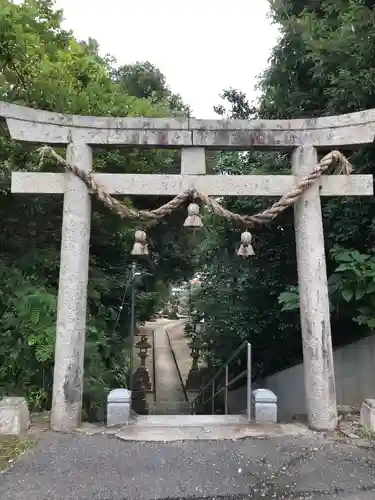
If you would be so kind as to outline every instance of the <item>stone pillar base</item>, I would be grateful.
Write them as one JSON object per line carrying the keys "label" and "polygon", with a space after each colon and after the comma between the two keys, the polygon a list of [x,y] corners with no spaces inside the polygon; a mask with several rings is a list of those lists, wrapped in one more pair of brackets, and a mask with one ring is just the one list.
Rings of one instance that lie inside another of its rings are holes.
{"label": "stone pillar base", "polygon": [[201,388],[202,382],[202,378],[201,373],[199,369],[191,369],[189,372],[186,384],[186,390],[188,391],[199,392]]}
{"label": "stone pillar base", "polygon": [[107,399],[107,426],[113,426],[125,424],[129,423],[130,413],[130,407],[131,391],[127,389],[121,389],[115,389],[110,392]]}
{"label": "stone pillar base", "polygon": [[148,409],[147,394],[147,390],[144,385],[144,371],[139,372],[138,370],[134,373],[133,380],[132,402],[131,409],[138,414],[145,415],[149,413]]}
{"label": "stone pillar base", "polygon": [[6,397],[0,401],[0,435],[9,435],[20,436],[26,433],[30,426],[30,416],[28,406],[25,398],[21,397]]}
{"label": "stone pillar base", "polygon": [[151,390],[151,384],[148,369],[142,366],[138,368],[137,369],[133,375],[135,382],[136,380],[139,385],[141,385],[143,389],[147,391]]}
{"label": "stone pillar base", "polygon": [[366,399],[363,403],[361,407],[360,416],[360,420],[361,424],[370,430],[375,432],[375,399]]}
{"label": "stone pillar base", "polygon": [[257,389],[252,392],[252,411],[254,418],[255,422],[264,423],[277,423],[277,398],[275,394],[271,391],[267,389]]}

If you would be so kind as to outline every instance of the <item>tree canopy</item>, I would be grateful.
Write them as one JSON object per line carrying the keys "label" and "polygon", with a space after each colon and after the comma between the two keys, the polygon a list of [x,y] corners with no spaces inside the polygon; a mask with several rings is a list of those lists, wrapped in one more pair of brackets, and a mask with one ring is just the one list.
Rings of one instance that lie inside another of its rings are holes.
{"label": "tree canopy", "polygon": [[[270,2],[272,18],[280,25],[280,38],[272,53],[268,68],[260,78],[261,99],[258,105],[252,106],[243,92],[228,88],[223,94],[223,103],[215,107],[218,114],[232,118],[252,118],[279,119],[324,116],[375,108],[375,91],[373,73],[375,65],[373,46],[375,42],[374,2],[359,0],[327,0],[317,1],[275,0]],[[211,357],[222,360],[245,339],[252,343],[255,368],[254,376],[270,374],[301,360],[302,356],[293,219],[293,213],[291,209],[272,224],[256,231],[254,244],[256,256],[246,261],[239,261],[233,250],[239,240],[239,234],[221,221],[211,221],[209,249],[211,259],[202,263],[204,274],[198,308],[206,314],[205,339],[208,343]],[[333,341],[336,346],[369,334],[375,326],[374,299],[374,223],[375,209],[373,197],[322,199],[330,298]],[[216,169],[227,174],[250,173],[290,173],[290,159],[286,154],[251,152],[246,154],[229,153],[221,156]],[[357,173],[374,173],[374,146],[370,145],[354,151],[342,151],[353,164]],[[271,199],[242,198],[225,200],[225,205],[243,214],[254,213],[272,203]]]}
{"label": "tree canopy", "polygon": [[[41,167],[35,146],[10,140],[5,124],[1,124],[0,146],[0,272],[2,279],[0,298],[0,393],[25,393],[33,409],[48,408],[51,395],[54,351],[56,302],[59,268],[62,211],[62,197],[49,195],[11,195],[10,190],[10,175],[12,171],[56,171],[56,165],[47,161]],[[114,60],[100,56],[98,43],[93,39],[81,43],[61,26],[62,12],[55,9],[53,0],[27,0],[19,6],[8,0],[0,0],[0,100],[57,112],[88,115],[161,117],[186,114],[188,110],[181,98],[170,91],[162,74],[149,63],[130,65],[118,68]],[[108,387],[126,384],[127,352],[123,345],[129,330],[129,294],[126,294],[135,226],[129,222],[124,223],[93,199],[88,300],[88,326],[85,365],[84,405],[86,412],[94,418]],[[166,283],[189,276],[192,268],[188,236],[181,231],[183,214],[177,214],[149,233],[153,249],[153,260],[137,263],[147,271],[138,295],[137,317],[140,322],[149,318],[165,295]],[[118,150],[95,150],[94,169],[105,172],[175,172],[179,161],[177,152]],[[142,197],[127,200],[131,205],[153,208],[166,200]],[[125,306],[119,319],[119,310],[125,294]]]}

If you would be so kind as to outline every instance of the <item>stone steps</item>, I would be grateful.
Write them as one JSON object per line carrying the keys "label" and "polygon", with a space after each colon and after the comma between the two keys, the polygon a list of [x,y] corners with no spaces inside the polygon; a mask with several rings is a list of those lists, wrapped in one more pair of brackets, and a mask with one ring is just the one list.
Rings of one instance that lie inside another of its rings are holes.
{"label": "stone steps", "polygon": [[180,414],[188,415],[190,412],[190,402],[185,402],[177,401],[179,402],[167,401],[157,401],[152,403],[148,402],[148,409],[149,415],[167,414],[171,414],[175,415]]}
{"label": "stone steps", "polygon": [[241,415],[189,415],[180,414],[176,415],[139,415],[135,418],[134,425],[145,427],[195,427],[214,426],[231,425],[248,424],[247,416]]}

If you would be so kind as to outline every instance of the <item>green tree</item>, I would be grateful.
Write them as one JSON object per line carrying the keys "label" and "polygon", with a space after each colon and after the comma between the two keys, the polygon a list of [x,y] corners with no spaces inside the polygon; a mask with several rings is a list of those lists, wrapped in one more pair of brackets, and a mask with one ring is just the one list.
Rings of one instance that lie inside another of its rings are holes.
{"label": "green tree", "polygon": [[184,104],[180,95],[172,93],[167,85],[165,76],[153,65],[149,62],[138,62],[134,64],[129,64],[121,66],[113,72],[115,81],[119,83],[121,87],[127,94],[141,98],[145,98],[150,99],[154,102],[159,102],[163,100],[169,103],[170,108],[174,113],[186,115],[190,113],[189,107]]}
{"label": "green tree", "polygon": [[[48,160],[41,167],[35,146],[11,141],[4,124],[0,126],[0,272],[3,284],[0,296],[0,393],[25,393],[34,409],[49,408],[52,383],[56,304],[61,234],[62,198],[55,196],[26,196],[10,194],[10,173],[17,170],[54,171],[58,167]],[[55,10],[53,0],[27,0],[18,6],[8,0],[0,0],[0,100],[58,112],[91,115],[164,117],[172,113],[174,97],[170,94],[140,96],[134,80],[132,89],[126,89],[114,76],[114,60],[100,57],[96,40],[79,43],[72,34],[61,27],[62,12]],[[85,413],[92,418],[98,418],[108,387],[126,383],[127,352],[125,346],[129,322],[129,293],[125,295],[124,307],[118,325],[117,319],[128,280],[131,261],[131,251],[135,226],[130,221],[125,223],[93,199],[87,339],[86,347],[84,401]],[[176,273],[185,268],[189,273],[190,257],[186,235],[177,246],[177,234],[164,244],[163,233],[168,233],[169,228],[166,224],[150,232],[155,257],[163,255],[156,267],[155,259],[138,263],[147,272],[138,299],[137,317],[139,321],[147,319],[159,303],[158,292],[173,273],[167,259],[175,257]],[[96,150],[94,162],[96,171],[111,172],[173,172],[176,168],[176,154],[164,151],[126,152],[115,150]],[[125,200],[137,207],[152,208],[162,200],[134,199]],[[178,234],[183,213],[170,222]]]}
{"label": "green tree", "polygon": [[[253,110],[243,93],[230,89],[222,94],[230,109],[222,105],[216,108],[219,113],[231,117],[273,119],[312,117],[352,112],[375,107],[375,94],[373,71],[375,61],[372,47],[375,43],[374,2],[359,0],[326,0],[307,2],[292,0],[275,0],[270,2],[273,18],[280,26],[281,37],[273,51],[269,66],[260,81],[261,96],[259,105]],[[205,333],[213,357],[222,359],[244,339],[252,341],[257,374],[271,373],[300,360],[302,356],[297,297],[295,293],[297,280],[292,209],[288,211],[272,225],[255,232],[255,257],[246,262],[238,261],[233,251],[239,240],[239,233],[220,222],[213,222],[211,228],[211,245],[213,256],[203,281],[201,307],[209,317]],[[375,313],[371,299],[375,209],[373,197],[367,198],[322,199],[331,303],[333,344],[338,345],[368,334],[372,329]],[[282,154],[252,152],[246,155],[224,154],[218,164],[218,169],[227,173],[271,173],[290,172],[290,158]],[[374,147],[370,145],[353,152],[344,150],[358,173],[374,173]],[[226,206],[241,213],[255,213],[273,200],[241,199],[224,200]],[[345,271],[338,261],[351,256]]]}

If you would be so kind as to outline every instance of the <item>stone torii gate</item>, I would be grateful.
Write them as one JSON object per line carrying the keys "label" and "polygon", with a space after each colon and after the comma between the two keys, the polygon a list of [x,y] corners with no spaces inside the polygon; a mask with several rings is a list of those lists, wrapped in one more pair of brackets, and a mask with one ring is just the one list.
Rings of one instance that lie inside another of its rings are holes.
{"label": "stone torii gate", "polygon": [[[11,137],[16,140],[45,144],[67,146],[67,160],[88,173],[92,168],[92,146],[181,149],[181,175],[93,174],[93,178],[109,193],[133,195],[175,195],[192,188],[211,196],[282,196],[291,190],[302,177],[310,173],[318,162],[317,151],[374,142],[375,110],[324,118],[271,121],[122,118],[107,118],[63,115],[0,102],[0,114],[6,121]],[[54,430],[69,431],[79,426],[81,411],[86,315],[91,207],[90,194],[85,184],[71,173],[42,173],[14,172],[12,176],[12,193],[60,193],[64,197],[53,394],[51,425]],[[373,180],[371,175],[337,176],[323,176],[320,181],[306,191],[295,205],[295,222],[304,364],[307,412],[310,427],[317,430],[333,430],[337,422],[336,400],[325,255],[320,196],[373,195]],[[206,175],[205,150],[248,150],[252,148],[288,150],[292,155],[292,175],[240,175],[234,176]]]}

